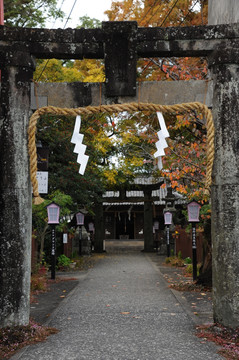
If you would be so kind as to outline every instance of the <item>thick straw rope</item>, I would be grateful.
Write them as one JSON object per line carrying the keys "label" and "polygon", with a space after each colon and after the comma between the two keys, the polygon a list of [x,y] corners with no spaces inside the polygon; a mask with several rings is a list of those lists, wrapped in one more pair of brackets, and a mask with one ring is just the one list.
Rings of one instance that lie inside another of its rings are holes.
{"label": "thick straw rope", "polygon": [[140,111],[150,111],[154,112],[159,111],[163,113],[180,113],[194,111],[200,112],[206,117],[207,139],[207,169],[205,187],[205,191],[209,194],[212,175],[212,170],[214,158],[214,126],[211,112],[206,105],[198,102],[194,102],[192,103],[186,103],[167,106],[168,105],[159,105],[148,103],[130,103],[122,104],[106,105],[82,107],[74,109],[70,108],[61,108],[50,106],[40,108],[31,116],[29,124],[28,135],[28,141],[29,139],[28,147],[30,159],[30,173],[33,190],[34,202],[35,204],[39,204],[44,201],[39,195],[38,188],[38,184],[36,176],[37,172],[37,157],[35,137],[37,121],[42,115],[46,114],[71,116],[95,114],[99,112],[114,113],[125,111],[131,112]]}

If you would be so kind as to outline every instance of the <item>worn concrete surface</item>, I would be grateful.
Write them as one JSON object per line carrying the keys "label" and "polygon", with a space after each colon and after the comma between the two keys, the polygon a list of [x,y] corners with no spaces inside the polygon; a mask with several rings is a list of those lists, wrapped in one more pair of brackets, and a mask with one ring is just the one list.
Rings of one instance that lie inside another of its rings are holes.
{"label": "worn concrete surface", "polygon": [[[86,106],[98,106],[101,104],[111,104],[115,102],[115,98],[111,99],[106,97],[105,87],[105,83],[85,83],[76,82],[72,83],[38,83],[37,85],[31,84],[31,109],[36,110],[38,107],[47,106],[67,107],[72,108]],[[204,103],[209,107],[212,107],[212,81],[196,80],[191,80],[189,81],[147,81],[137,84],[137,91],[136,96],[132,97],[120,96],[116,99],[118,103],[138,102],[152,103],[166,105],[171,105],[181,103],[192,102],[196,101]]]}
{"label": "worn concrete surface", "polygon": [[86,276],[79,280],[79,284],[61,304],[50,319],[49,325],[61,329],[59,333],[48,338],[46,342],[28,347],[22,352],[12,357],[12,359],[31,360],[77,360],[91,360],[95,359],[110,360],[138,360],[203,359],[223,359],[217,353],[217,347],[211,343],[202,343],[194,334],[194,324],[191,318],[169,288],[158,268],[149,257],[141,252],[129,252],[124,254],[120,253],[108,254],[96,264],[94,268],[89,271]]}
{"label": "worn concrete surface", "polygon": [[[66,298],[69,294],[76,286],[78,283],[77,277],[66,277],[70,280],[65,279],[63,282],[63,276],[61,276],[61,281],[49,284],[48,285],[48,291],[34,295],[31,303],[30,310],[30,318],[39,324],[43,324],[48,321],[49,318],[52,314],[57,308],[64,298]],[[59,280],[59,276],[57,273],[56,280]]]}
{"label": "worn concrete surface", "polygon": [[210,0],[208,4],[208,24],[212,25],[221,24],[225,24],[238,23],[239,21],[239,13],[238,0]]}
{"label": "worn concrete surface", "polygon": [[[9,64],[1,67],[0,122],[0,236],[0,327],[11,325],[15,326],[28,324],[29,320],[31,261],[32,213],[31,211],[32,201],[28,161],[29,161],[27,138],[30,100],[30,81],[33,75],[34,65],[31,57],[27,55],[23,57],[22,53],[16,51],[14,55],[14,60],[12,64],[9,58]],[[20,72],[18,67],[14,63],[14,61],[19,62]],[[0,62],[7,58],[1,55]]]}

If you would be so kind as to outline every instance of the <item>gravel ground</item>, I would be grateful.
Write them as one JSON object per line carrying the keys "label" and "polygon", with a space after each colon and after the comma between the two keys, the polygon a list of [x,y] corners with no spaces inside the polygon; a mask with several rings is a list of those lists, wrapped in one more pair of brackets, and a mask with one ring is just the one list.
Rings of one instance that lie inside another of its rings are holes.
{"label": "gravel ground", "polygon": [[[152,360],[223,359],[217,352],[218,348],[212,343],[206,343],[194,335],[195,328],[194,313],[191,303],[194,298],[182,299],[171,290],[165,280],[165,275],[170,276],[169,270],[163,274],[161,271],[164,267],[160,258],[156,255],[149,255],[134,251],[126,253],[116,253],[108,254],[96,263],[93,269],[79,275],[78,282],[68,296],[63,299],[57,308],[48,319],[48,325],[55,327],[61,331],[49,337],[46,342],[30,346],[11,358],[13,359],[30,360],[141,360]],[[204,296],[197,294],[198,300],[198,312],[200,300],[203,308]],[[209,298],[208,305],[207,319],[211,311]]]}

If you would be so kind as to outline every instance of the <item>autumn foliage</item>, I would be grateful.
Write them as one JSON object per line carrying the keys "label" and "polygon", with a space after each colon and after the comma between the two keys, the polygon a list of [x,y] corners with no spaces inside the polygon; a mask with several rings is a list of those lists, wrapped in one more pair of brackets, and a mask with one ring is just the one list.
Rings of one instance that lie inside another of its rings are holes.
{"label": "autumn foliage", "polygon": [[[164,165],[164,169],[161,173],[157,173],[157,176],[164,176],[169,180],[173,188],[187,197],[205,201],[208,199],[204,194],[204,186],[206,163],[205,151],[206,149],[206,132],[204,118],[199,114],[192,112],[191,114],[177,115],[167,119],[167,123],[170,134],[168,141],[169,146],[166,150],[166,155],[163,160]],[[182,26],[203,25],[207,23],[208,1],[178,0],[171,0],[163,1],[147,0],[143,1],[137,0],[126,0],[124,1],[113,1],[110,10],[106,11],[110,21],[137,21],[139,26],[146,27],[161,27]],[[167,81],[190,80],[200,80],[207,79],[207,64],[205,58],[151,58],[147,59],[139,59],[138,64],[138,81]],[[145,129],[140,133],[142,143],[148,142],[148,155],[145,160],[153,162],[153,153],[155,149],[154,145],[157,140],[156,132],[159,130],[157,122],[152,123],[145,121],[144,114],[141,119],[145,124]],[[151,143],[151,152],[149,147]]]}
{"label": "autumn foliage", "polygon": [[[72,185],[69,189],[75,189],[74,182],[81,184],[81,189],[96,189],[98,184],[100,192],[107,186],[115,186],[132,181],[134,177],[143,174],[151,175],[168,179],[174,189],[187,197],[203,201],[207,200],[204,194],[204,187],[206,163],[206,135],[205,122],[201,114],[195,113],[166,116],[166,122],[170,135],[166,155],[163,159],[164,169],[159,171],[153,154],[156,150],[157,133],[159,125],[155,114],[138,112],[133,114],[126,113],[109,115],[99,114],[83,118],[82,130],[85,135],[85,142],[90,160],[84,178],[80,179],[77,173],[77,167],[72,150],[72,146],[65,143],[70,141],[73,125],[73,121],[49,119],[47,126],[43,121],[42,126],[51,132],[49,121],[53,121],[53,128],[55,135],[42,136],[45,142],[49,141],[53,143],[52,136],[56,136],[57,142],[56,146],[61,146],[64,155],[64,159],[57,148],[53,151],[52,160],[58,162],[57,158],[62,157],[61,164],[66,164],[59,170],[56,163],[52,173],[53,188],[60,185],[64,192],[72,178]],[[111,9],[106,11],[110,21],[137,21],[139,26],[149,27],[156,26],[188,26],[205,24],[207,20],[207,1],[186,0],[167,0],[163,1],[147,0],[112,1]],[[197,80],[207,79],[207,65],[204,58],[151,58],[138,60],[137,71],[139,81],[160,81]],[[35,81],[56,82],[70,82],[74,81],[89,82],[103,82],[105,78],[103,61],[99,60],[88,60],[65,61],[54,59],[50,60],[39,60],[34,77]],[[87,28],[100,25],[96,20],[84,17],[80,26]]]}

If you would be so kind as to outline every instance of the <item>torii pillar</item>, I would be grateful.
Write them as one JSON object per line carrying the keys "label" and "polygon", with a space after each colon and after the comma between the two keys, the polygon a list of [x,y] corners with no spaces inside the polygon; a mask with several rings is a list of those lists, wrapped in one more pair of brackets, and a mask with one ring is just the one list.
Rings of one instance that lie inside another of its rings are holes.
{"label": "torii pillar", "polygon": [[153,252],[154,250],[153,228],[153,208],[152,203],[153,205],[152,196],[152,190],[150,189],[144,189],[144,251],[147,252]]}
{"label": "torii pillar", "polygon": [[239,123],[238,119],[239,109],[239,49],[218,49],[218,50],[210,60],[210,67],[213,74],[214,91],[213,100],[213,115],[215,127],[215,151],[214,168],[212,190],[212,238],[213,250],[212,254],[213,268],[213,297],[214,321],[232,327],[237,327],[239,323],[239,263],[238,259],[239,251]]}
{"label": "torii pillar", "polygon": [[12,325],[27,325],[29,322],[30,304],[31,240],[31,224],[32,220],[31,209],[31,190],[29,172],[29,165],[27,145],[27,132],[30,113],[30,83],[33,76],[33,71],[34,65],[31,56],[24,52],[19,52],[9,50],[6,54],[0,54],[1,84],[0,132],[0,241],[0,327]]}
{"label": "torii pillar", "polygon": [[[215,130],[215,154],[213,178],[212,193],[212,247],[213,283],[213,303],[214,321],[233,328],[239,326],[239,213],[239,123],[238,119],[239,109],[239,47],[218,48],[209,58],[209,66],[212,72],[213,84],[213,115]],[[239,9],[237,0],[209,0],[209,25],[234,23],[239,21]]]}

